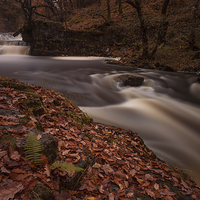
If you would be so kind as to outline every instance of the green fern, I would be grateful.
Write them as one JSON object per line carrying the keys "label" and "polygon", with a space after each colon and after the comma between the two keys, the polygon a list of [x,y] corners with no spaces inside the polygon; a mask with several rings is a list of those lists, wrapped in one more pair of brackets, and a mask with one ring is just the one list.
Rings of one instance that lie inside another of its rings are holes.
{"label": "green fern", "polygon": [[53,163],[50,168],[52,169],[53,168],[60,168],[64,170],[72,171],[79,172],[85,170],[83,168],[77,167],[70,165],[69,165],[65,163],[59,163],[59,161],[57,161]]}
{"label": "green fern", "polygon": [[41,158],[42,146],[40,142],[37,138],[35,134],[36,133],[34,133],[30,131],[26,138],[25,145],[25,150],[26,158],[28,158],[32,163],[33,161],[36,165],[40,165],[41,161]]}

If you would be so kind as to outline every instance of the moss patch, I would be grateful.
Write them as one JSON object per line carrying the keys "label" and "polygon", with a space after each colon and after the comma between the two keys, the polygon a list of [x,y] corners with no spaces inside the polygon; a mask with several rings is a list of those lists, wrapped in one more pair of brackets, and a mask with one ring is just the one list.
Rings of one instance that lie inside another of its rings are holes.
{"label": "moss patch", "polygon": [[0,84],[5,87],[14,88],[12,89],[20,90],[24,91],[30,89],[30,87],[22,83],[21,83],[17,80],[13,79],[11,80],[7,78],[0,78]]}
{"label": "moss patch", "polygon": [[15,140],[13,136],[9,134],[5,134],[5,133],[1,136],[0,137],[0,145],[1,145],[3,149],[7,149],[9,146],[13,149],[17,148],[16,147]]}
{"label": "moss patch", "polygon": [[42,183],[38,182],[34,188],[30,193],[33,199],[34,200],[42,199],[43,200],[56,200],[55,195],[54,197],[53,191],[49,188],[43,185]]}

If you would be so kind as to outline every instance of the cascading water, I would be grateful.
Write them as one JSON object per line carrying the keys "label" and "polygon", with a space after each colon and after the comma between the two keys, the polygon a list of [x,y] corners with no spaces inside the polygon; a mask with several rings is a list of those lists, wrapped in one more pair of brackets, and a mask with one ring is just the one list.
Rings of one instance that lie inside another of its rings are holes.
{"label": "cascading water", "polygon": [[[126,129],[130,129],[138,133],[144,140],[148,147],[154,151],[160,158],[172,165],[178,166],[187,172],[200,184],[200,92],[200,85],[196,82],[197,78],[196,74],[174,73],[157,71],[142,69],[135,70],[131,67],[120,66],[116,65],[109,65],[104,62],[106,58],[88,57],[37,57],[21,55],[0,55],[0,76],[16,78],[22,81],[52,89],[68,94],[82,110],[86,111],[97,122],[119,126]],[[124,87],[114,80],[116,77],[123,74],[144,76],[145,80],[143,85],[139,87]]]}
{"label": "cascading water", "polygon": [[0,36],[0,55],[7,54],[28,55],[30,47],[26,45],[26,43],[22,41],[22,39],[21,35],[19,35],[16,37],[13,36],[12,33],[1,33]]}

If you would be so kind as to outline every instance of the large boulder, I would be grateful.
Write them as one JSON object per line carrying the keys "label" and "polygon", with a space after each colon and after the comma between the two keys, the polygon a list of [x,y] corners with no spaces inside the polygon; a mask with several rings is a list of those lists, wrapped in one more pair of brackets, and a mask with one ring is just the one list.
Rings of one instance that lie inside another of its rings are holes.
{"label": "large boulder", "polygon": [[117,77],[114,79],[115,80],[113,81],[120,82],[125,86],[141,86],[144,80],[144,78],[139,76],[127,75],[121,75]]}

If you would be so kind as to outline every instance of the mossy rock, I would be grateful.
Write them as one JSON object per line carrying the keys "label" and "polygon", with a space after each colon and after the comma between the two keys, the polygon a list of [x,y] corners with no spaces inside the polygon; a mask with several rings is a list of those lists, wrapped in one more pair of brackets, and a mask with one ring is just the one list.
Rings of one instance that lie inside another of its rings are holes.
{"label": "mossy rock", "polygon": [[13,149],[17,148],[16,147],[16,145],[15,140],[13,136],[9,134],[5,134],[4,132],[4,134],[0,136],[0,145],[1,145],[3,149],[7,149],[9,146]]}
{"label": "mossy rock", "polygon": [[4,86],[5,87],[13,88],[14,89],[23,91],[26,90],[30,89],[30,87],[24,84],[19,82],[19,81],[12,79],[12,80],[4,78],[0,78],[0,85]]}
{"label": "mossy rock", "polygon": [[45,112],[45,111],[43,107],[42,106],[43,103],[40,98],[35,99],[33,98],[29,98],[27,99],[22,99],[23,104],[28,108],[29,108],[29,111],[33,113],[36,117],[38,115],[40,116],[46,113]]}
{"label": "mossy rock", "polygon": [[56,138],[49,134],[42,134],[42,138],[40,140],[41,144],[42,142],[43,149],[42,153],[47,157],[49,163],[53,163],[56,159],[57,158],[58,146],[58,142]]}
{"label": "mossy rock", "polygon": [[55,100],[54,98],[53,103],[55,106],[60,106],[62,104],[56,99]]}
{"label": "mossy rock", "polygon": [[45,111],[43,107],[35,107],[37,108],[33,108],[32,112],[35,116],[39,115],[40,116],[46,113],[45,112]]}
{"label": "mossy rock", "polygon": [[81,119],[80,117],[78,121],[83,124],[87,125],[91,125],[89,124],[93,123],[93,119],[92,118],[88,116],[82,115]]}
{"label": "mossy rock", "polygon": [[48,187],[47,187],[40,182],[37,182],[37,183],[32,191],[30,191],[30,195],[32,196],[33,200],[40,200],[38,199],[45,200],[56,200],[55,196],[54,195],[54,191],[52,190]]}
{"label": "mossy rock", "polygon": [[36,124],[37,130],[44,132],[44,128],[39,120],[38,122],[37,120]]}
{"label": "mossy rock", "polygon": [[39,107],[43,104],[42,103],[40,100],[36,99],[28,98],[29,99],[24,99],[23,102],[28,108],[32,108]]}
{"label": "mossy rock", "polygon": [[[85,171],[79,171],[81,172],[76,172],[75,176],[73,178],[67,177],[65,181],[60,183],[60,185],[61,189],[66,190],[66,189],[69,190],[73,190],[80,187],[81,186],[80,183],[82,177],[82,173]],[[90,166],[92,166],[95,162],[94,156],[90,154],[87,154],[86,160],[80,160],[77,164],[76,162],[75,167],[79,167],[85,169],[86,169]]]}

